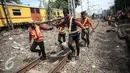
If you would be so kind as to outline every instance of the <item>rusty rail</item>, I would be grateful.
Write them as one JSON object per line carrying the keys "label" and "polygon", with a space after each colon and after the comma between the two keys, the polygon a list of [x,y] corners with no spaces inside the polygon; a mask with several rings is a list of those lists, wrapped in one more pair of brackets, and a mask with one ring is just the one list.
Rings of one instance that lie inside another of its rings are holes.
{"label": "rusty rail", "polygon": [[[17,71],[14,73],[24,73],[28,71],[37,65],[41,60],[40,61],[41,56],[37,58],[25,66],[21,68]],[[49,52],[46,54],[49,55],[51,53]]]}
{"label": "rusty rail", "polygon": [[[68,56],[69,56],[71,51],[69,50],[65,55],[65,56],[54,68],[50,71],[48,72],[51,73],[56,73],[60,71],[60,69],[62,69],[66,64],[68,60]],[[41,61],[40,59],[41,55],[40,57],[34,60],[30,63],[23,67],[14,73],[24,73],[28,71],[34,67]],[[48,54],[49,54],[49,53],[48,52]]]}
{"label": "rusty rail", "polygon": [[47,73],[60,73],[60,70],[66,65],[68,60],[69,60],[69,58],[71,51],[69,50],[66,54],[64,58],[56,65],[54,65],[56,66]]}
{"label": "rusty rail", "polygon": [[38,64],[40,61],[40,57],[34,60],[30,63],[16,72],[14,73],[24,73],[28,71]]}

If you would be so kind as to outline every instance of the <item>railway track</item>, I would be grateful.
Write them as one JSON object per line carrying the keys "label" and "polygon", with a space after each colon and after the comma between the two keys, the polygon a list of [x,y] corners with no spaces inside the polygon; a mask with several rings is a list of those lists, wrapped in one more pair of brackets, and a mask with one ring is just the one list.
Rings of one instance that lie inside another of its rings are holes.
{"label": "railway track", "polygon": [[40,61],[40,57],[34,60],[30,63],[16,72],[14,73],[24,73],[28,71],[38,64],[41,60]]}
{"label": "railway track", "polygon": [[69,59],[71,52],[70,50],[69,50],[61,61],[57,64],[56,65],[53,69],[52,69],[47,73],[60,73],[60,71],[67,63]]}
{"label": "railway track", "polygon": [[[67,52],[64,56],[62,60],[60,60],[58,64],[55,65],[57,66],[53,66],[55,67],[48,72],[51,73],[58,73],[66,64],[69,59],[71,51],[70,50],[68,51]],[[25,73],[30,70],[34,67],[39,63],[43,61],[40,60],[41,55],[40,57],[34,60],[22,68],[20,69],[16,72],[14,73]]]}
{"label": "railway track", "polygon": [[[60,73],[60,71],[67,63],[71,56],[71,51],[69,49],[67,52],[61,60],[55,65],[53,69],[52,69],[47,73]],[[30,70],[34,67],[39,63],[41,62],[40,57],[34,60],[30,63],[24,67],[20,69],[16,72],[14,73],[25,73]],[[96,24],[96,20],[94,23],[95,27],[95,29],[98,27],[99,23],[99,21],[97,21],[98,23],[96,25],[95,22]],[[92,33],[91,31],[90,33]],[[48,54],[49,54],[49,53],[48,52]]]}

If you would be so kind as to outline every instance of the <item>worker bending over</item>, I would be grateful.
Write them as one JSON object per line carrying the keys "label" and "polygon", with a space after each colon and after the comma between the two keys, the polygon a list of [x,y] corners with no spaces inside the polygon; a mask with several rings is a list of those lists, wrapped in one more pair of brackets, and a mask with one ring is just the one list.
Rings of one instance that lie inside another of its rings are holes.
{"label": "worker bending over", "polygon": [[72,55],[75,56],[75,50],[73,46],[72,47],[72,42],[75,41],[76,45],[77,52],[77,56],[74,58],[77,59],[79,58],[80,49],[79,44],[79,36],[80,34],[77,27],[78,26],[84,30],[85,30],[86,33],[88,31],[84,29],[86,28],[79,22],[79,21],[75,19],[71,16],[70,17],[69,12],[66,8],[66,10],[63,10],[64,16],[64,21],[63,21],[56,25],[56,27],[65,27],[65,24],[67,26],[69,35],[68,41],[68,45],[72,52]]}
{"label": "worker bending over", "polygon": [[[31,46],[30,50],[33,52],[38,52],[39,53],[39,57],[42,53],[41,59],[44,60],[46,59],[46,55],[45,51],[44,42],[43,36],[41,30],[51,30],[54,28],[46,28],[39,25],[31,24],[30,25],[30,26],[28,30],[29,30],[29,36],[30,44],[32,39],[34,40],[32,45]],[[36,49],[37,46],[41,47],[40,48],[40,50]]]}
{"label": "worker bending over", "polygon": [[[85,32],[83,29],[81,32],[81,37],[83,41],[84,39],[85,43],[86,44],[83,44],[89,48],[89,43],[90,43],[89,39],[89,28],[90,26],[92,30],[94,33],[94,28],[92,24],[92,22],[87,16],[87,15],[86,11],[82,11],[84,12],[81,12],[81,21],[82,25],[86,28],[84,29],[88,31],[88,32]],[[86,36],[86,37],[85,38],[85,36]]]}

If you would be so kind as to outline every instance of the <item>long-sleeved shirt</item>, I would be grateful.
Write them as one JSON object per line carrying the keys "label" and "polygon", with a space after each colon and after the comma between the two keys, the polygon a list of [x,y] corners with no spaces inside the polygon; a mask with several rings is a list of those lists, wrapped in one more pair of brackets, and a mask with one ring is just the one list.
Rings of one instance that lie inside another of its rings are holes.
{"label": "long-sleeved shirt", "polygon": [[[79,27],[82,29],[86,29],[85,28],[78,20],[74,19],[74,23]],[[61,27],[63,26],[64,27],[66,23],[66,20],[63,21],[56,25],[58,27],[62,26]]]}

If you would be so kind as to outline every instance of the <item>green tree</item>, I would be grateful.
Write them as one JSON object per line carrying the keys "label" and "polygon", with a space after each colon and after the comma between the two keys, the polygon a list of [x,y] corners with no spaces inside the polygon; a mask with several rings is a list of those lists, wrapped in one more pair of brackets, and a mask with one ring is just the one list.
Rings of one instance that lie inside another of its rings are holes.
{"label": "green tree", "polygon": [[110,9],[107,10],[107,15],[113,15],[113,11]]}
{"label": "green tree", "polygon": [[[57,9],[68,9],[68,0],[55,0],[54,2],[51,0],[49,0],[47,4],[45,4],[45,8],[47,12],[48,17],[47,17],[49,21],[52,17],[52,9],[56,8]],[[80,5],[80,1],[79,0],[75,0],[75,4],[77,8],[78,5]]]}
{"label": "green tree", "polygon": [[115,0],[115,5],[114,5],[116,9],[116,11],[120,10],[124,10],[125,11],[129,6],[130,8],[130,0]]}
{"label": "green tree", "polygon": [[[62,9],[68,9],[68,0],[56,0],[55,2],[51,2],[51,4],[53,8]],[[80,5],[80,0],[75,0],[75,6],[78,7],[76,6]]]}

